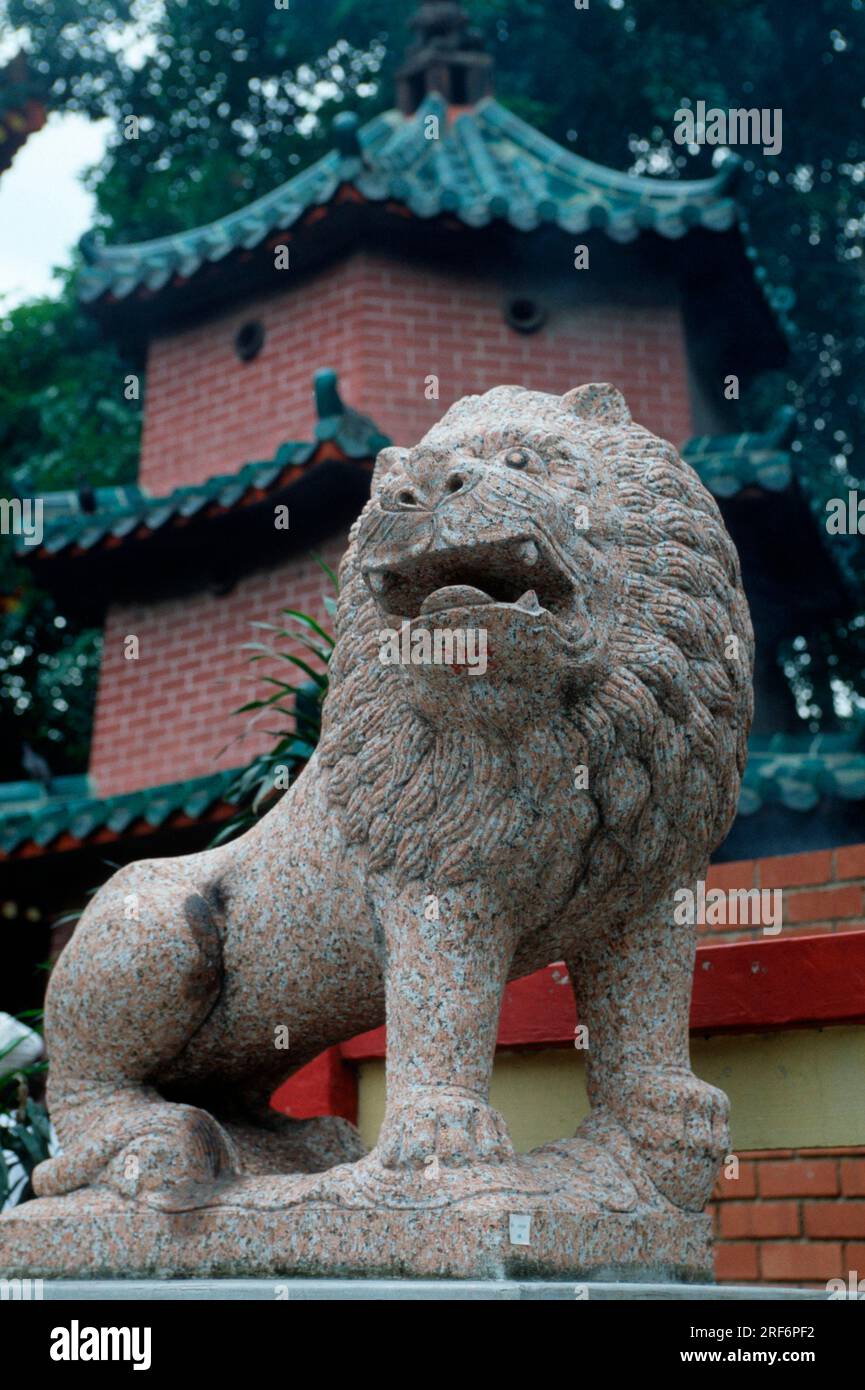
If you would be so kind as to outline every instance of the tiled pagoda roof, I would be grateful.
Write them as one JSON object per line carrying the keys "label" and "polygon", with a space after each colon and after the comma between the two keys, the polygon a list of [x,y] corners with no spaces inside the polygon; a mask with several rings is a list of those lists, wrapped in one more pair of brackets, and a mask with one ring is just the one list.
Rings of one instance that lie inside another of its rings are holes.
{"label": "tiled pagoda roof", "polygon": [[216,808],[232,806],[237,795],[233,789],[239,775],[238,769],[101,799],[90,789],[87,777],[58,778],[51,795],[36,783],[0,784],[0,860],[80,848],[86,844],[106,844],[129,835],[171,826],[183,817],[186,823],[209,819]]}
{"label": "tiled pagoda roof", "polygon": [[703,436],[692,438],[682,447],[682,456],[698,473],[702,481],[717,498],[730,498],[749,486],[770,492],[783,492],[793,479],[793,468],[788,444],[795,419],[795,410],[786,407],[778,412],[769,429],[763,433],[749,432],[728,436]]}
{"label": "tiled pagoda roof", "polygon": [[[254,249],[273,233],[290,230],[312,210],[330,202],[342,186],[352,186],[366,203],[400,202],[421,220],[449,213],[469,227],[482,227],[499,218],[522,232],[550,223],[575,236],[597,227],[617,242],[631,242],[647,230],[675,240],[697,226],[722,232],[736,225],[739,215],[732,189],[739,159],[731,155],[713,177],[691,181],[669,181],[629,175],[592,162],[564,148],[488,97],[454,115],[440,95],[432,92],[410,118],[392,109],[359,128],[352,113],[344,113],[333,123],[336,148],[263,198],[206,226],[138,244],[103,246],[88,236],[81,247],[88,263],[80,278],[81,297],[89,303],[107,295],[119,301],[138,291],[159,292],[176,277],[186,280],[207,264],[218,262],[234,251]],[[437,119],[440,138],[429,138],[432,117]]]}
{"label": "tiled pagoda roof", "polygon": [[791,448],[796,413],[793,407],[785,406],[778,410],[768,429],[763,432],[748,432],[727,436],[704,436],[692,438],[681,448],[682,457],[696,470],[705,486],[722,502],[747,494],[782,494],[796,482],[799,487],[822,544],[843,587],[849,595],[861,594],[861,577],[853,563],[851,547],[837,544],[827,545],[822,500],[813,477],[803,465],[805,456]]}
{"label": "tiled pagoda roof", "polygon": [[315,390],[318,419],[313,442],[283,442],[272,459],[247,463],[239,471],[218,475],[198,484],[179,487],[166,496],[152,496],[136,486],[94,490],[95,510],[82,511],[76,492],[50,495],[46,500],[43,541],[38,553],[21,538],[16,544],[20,556],[52,558],[66,551],[81,555],[105,545],[116,548],[129,539],[142,540],[173,527],[184,526],[276,496],[307,472],[320,456],[339,456],[349,461],[371,460],[391,442],[370,419],[345,406],[339,397],[336,373],[326,368],[315,375]]}
{"label": "tiled pagoda roof", "polygon": [[[245,464],[238,472],[218,475],[199,484],[177,488],[166,496],[153,497],[134,486],[95,490],[96,511],[81,512],[75,493],[58,494],[46,499],[45,535],[41,552],[50,557],[74,548],[79,555],[103,544],[119,545],[127,537],[153,534],[171,525],[185,525],[194,517],[208,516],[208,509],[221,513],[280,490],[290,472],[310,464],[323,443],[330,442],[348,459],[371,459],[391,441],[366,417],[340,406],[326,405],[324,386],[336,393],[336,376],[330,371],[316,374],[316,388],[319,405],[319,421],[314,442],[282,444],[273,459]],[[728,436],[701,436],[685,443],[682,454],[717,498],[726,498],[754,485],[765,491],[784,491],[793,475],[790,451],[784,447],[792,426],[792,412],[780,411],[769,431]],[[19,544],[20,553],[27,554],[23,540]]]}

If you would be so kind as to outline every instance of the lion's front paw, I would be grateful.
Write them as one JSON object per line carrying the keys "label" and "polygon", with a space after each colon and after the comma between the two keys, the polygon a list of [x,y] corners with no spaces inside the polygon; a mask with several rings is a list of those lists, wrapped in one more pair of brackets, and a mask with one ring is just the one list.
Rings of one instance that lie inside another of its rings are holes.
{"label": "lion's front paw", "polygon": [[621,1082],[609,1106],[637,1146],[648,1174],[657,1188],[679,1207],[701,1211],[711,1194],[721,1161],[729,1149],[728,1115],[729,1103],[724,1093],[689,1073],[658,1069]]}
{"label": "lion's front paw", "polygon": [[389,1168],[434,1168],[437,1163],[446,1166],[465,1166],[477,1163],[500,1162],[512,1157],[514,1152],[503,1118],[483,1100],[469,1092],[443,1088],[418,1093],[397,1103],[386,1117],[375,1153],[382,1166]]}
{"label": "lion's front paw", "polygon": [[720,1163],[730,1147],[730,1136],[727,1124],[730,1108],[726,1095],[691,1074],[659,1071],[642,1077],[627,1106],[616,1106],[619,1117],[641,1154],[645,1169],[657,1188],[679,1207],[701,1212],[711,1196]]}

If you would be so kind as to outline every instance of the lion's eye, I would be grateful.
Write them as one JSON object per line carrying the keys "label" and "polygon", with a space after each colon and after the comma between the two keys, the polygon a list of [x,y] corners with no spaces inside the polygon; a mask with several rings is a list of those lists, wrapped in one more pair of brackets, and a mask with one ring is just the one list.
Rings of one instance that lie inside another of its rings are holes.
{"label": "lion's eye", "polygon": [[504,462],[508,467],[516,469],[525,469],[533,461],[533,456],[528,450],[518,448],[507,451],[504,455]]}

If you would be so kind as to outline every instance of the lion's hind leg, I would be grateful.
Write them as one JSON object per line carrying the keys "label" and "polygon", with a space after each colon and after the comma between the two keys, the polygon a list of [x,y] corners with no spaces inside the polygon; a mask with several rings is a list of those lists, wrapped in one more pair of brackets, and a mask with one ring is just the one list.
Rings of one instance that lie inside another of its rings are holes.
{"label": "lion's hind leg", "polygon": [[166,1102],[151,1088],[143,1086],[118,1087],[112,1083],[75,1083],[65,1079],[53,1088],[52,1113],[69,1119],[71,1095],[75,1094],[74,1108],[79,1110],[76,1136],[65,1143],[60,1155],[39,1165],[34,1174],[34,1188],[38,1196],[56,1196],[94,1184],[105,1185],[126,1196],[136,1198],[187,1189],[233,1175],[237,1165],[236,1150],[223,1129],[207,1112],[192,1106]]}
{"label": "lion's hind leg", "polygon": [[117,874],[95,898],[54,970],[46,1004],[46,1031],[49,1053],[48,1107],[63,1151],[36,1169],[33,1183],[38,1195],[56,1195],[99,1182],[133,1198],[179,1189],[229,1176],[237,1168],[234,1147],[220,1124],[202,1109],[165,1100],[157,1088],[160,1074],[179,1056],[210,1013],[220,993],[222,973],[219,934],[204,898],[193,892],[182,873],[169,874],[165,865],[137,864]]}

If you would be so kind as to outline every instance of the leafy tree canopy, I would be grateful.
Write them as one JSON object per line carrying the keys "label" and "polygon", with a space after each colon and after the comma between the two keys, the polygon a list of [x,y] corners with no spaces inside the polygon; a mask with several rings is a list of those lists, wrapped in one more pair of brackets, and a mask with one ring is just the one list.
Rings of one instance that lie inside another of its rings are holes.
{"label": "leafy tree canopy", "polygon": [[[113,348],[101,340],[95,324],[79,311],[69,279],[59,300],[42,300],[17,308],[0,321],[0,496],[37,495],[60,489],[75,489],[94,478],[103,484],[125,481],[135,477],[139,429],[138,408],[123,399],[124,368]],[[27,569],[16,563],[9,545],[0,548],[0,781],[24,778],[20,763],[20,741],[27,740],[47,758],[55,774],[85,767],[99,655],[99,634],[69,622],[53,599],[33,588]]]}

